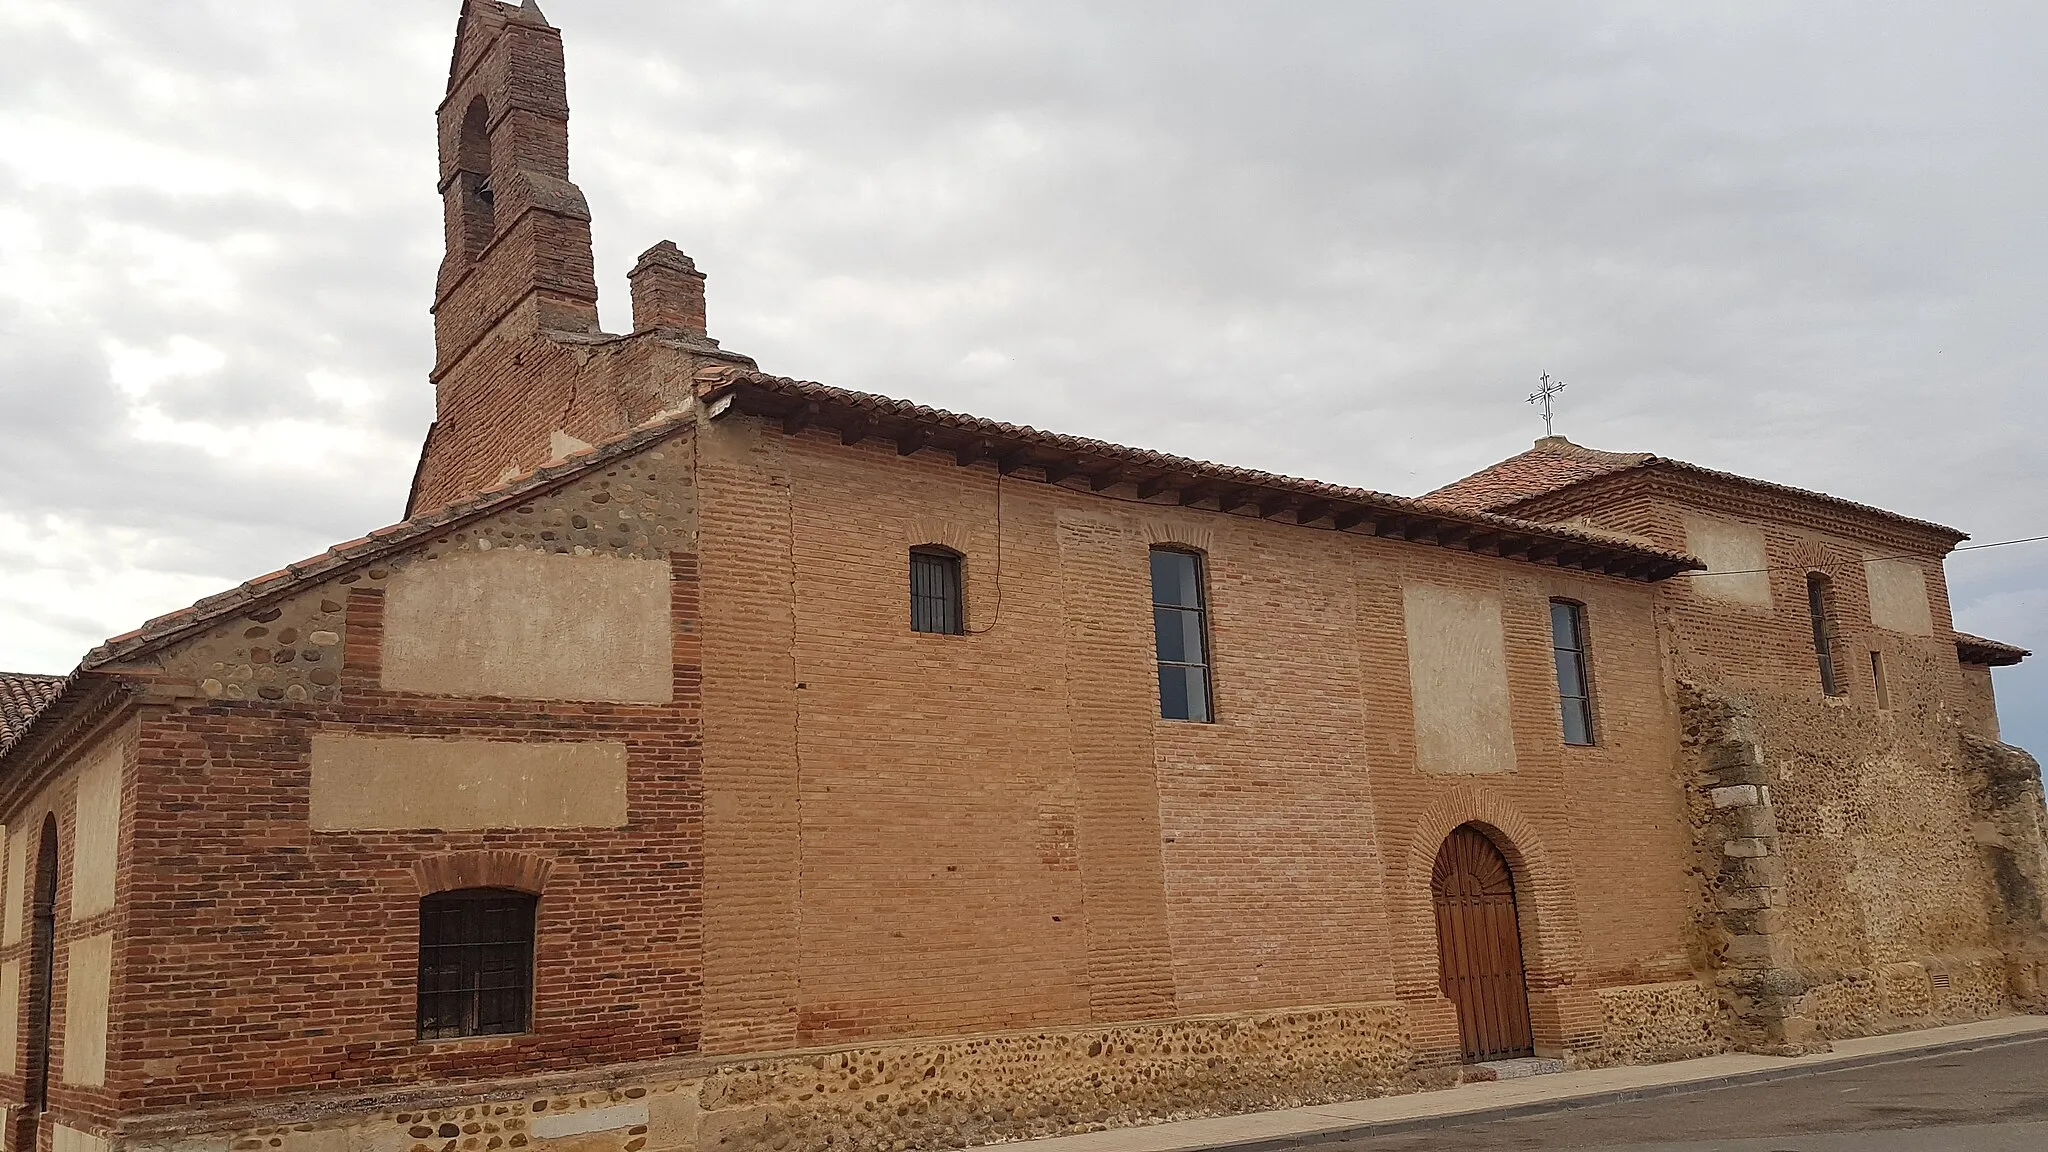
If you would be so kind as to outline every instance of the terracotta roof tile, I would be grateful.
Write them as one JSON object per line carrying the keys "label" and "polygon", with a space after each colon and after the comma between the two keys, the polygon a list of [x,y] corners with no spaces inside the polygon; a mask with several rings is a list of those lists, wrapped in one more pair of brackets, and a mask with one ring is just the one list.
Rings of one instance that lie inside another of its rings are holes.
{"label": "terracotta roof tile", "polygon": [[1958,632],[1954,636],[1960,662],[1993,666],[2008,666],[2017,664],[2033,654],[2029,651],[2014,645],[1969,634]]}
{"label": "terracotta roof tile", "polygon": [[1532,448],[1421,497],[1426,502],[1473,511],[1490,511],[1598,477],[1635,468],[1655,458],[1649,453],[1612,453],[1585,448],[1555,435],[1538,440]]}
{"label": "terracotta roof tile", "polygon": [[0,752],[4,752],[28,727],[37,714],[59,695],[68,681],[67,677],[32,674],[0,672]]}
{"label": "terracotta roof tile", "polygon": [[1421,497],[1422,501],[1451,508],[1512,514],[1516,506],[1600,477],[1638,468],[1658,467],[1821,502],[1951,537],[1955,541],[1968,539],[1968,534],[1947,526],[1824,493],[1749,477],[1649,453],[1612,453],[1581,447],[1560,436],[1540,438],[1532,449],[1499,462]]}

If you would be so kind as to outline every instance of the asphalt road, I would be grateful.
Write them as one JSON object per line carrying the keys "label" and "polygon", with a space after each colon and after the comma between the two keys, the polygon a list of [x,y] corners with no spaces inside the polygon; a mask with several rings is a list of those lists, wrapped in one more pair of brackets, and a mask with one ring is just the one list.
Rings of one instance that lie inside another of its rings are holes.
{"label": "asphalt road", "polygon": [[1302,1145],[1317,1152],[1493,1152],[1568,1149],[1600,1149],[1619,1152],[2048,1152],[2048,1037],[1765,1083],[1505,1120]]}

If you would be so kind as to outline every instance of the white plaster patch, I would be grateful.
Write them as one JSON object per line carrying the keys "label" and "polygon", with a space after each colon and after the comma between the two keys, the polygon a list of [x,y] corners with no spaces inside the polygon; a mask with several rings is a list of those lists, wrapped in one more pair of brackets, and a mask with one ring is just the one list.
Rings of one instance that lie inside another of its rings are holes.
{"label": "white plaster patch", "polygon": [[25,827],[16,827],[7,844],[7,862],[5,870],[5,891],[4,930],[0,930],[0,942],[9,947],[20,942],[22,932],[23,905],[26,897],[25,885],[27,842]]}
{"label": "white plaster patch", "polygon": [[13,1069],[15,1065],[22,974],[20,960],[10,960],[0,965],[0,1068]]}
{"label": "white plaster patch", "polygon": [[64,1044],[61,1055],[63,1083],[79,1085],[99,1085],[105,1082],[109,998],[111,982],[112,933],[103,933],[70,941],[67,950],[66,998],[63,1006],[64,1024]]}
{"label": "white plaster patch", "polygon": [[1866,560],[1864,565],[1868,587],[1872,622],[1878,628],[1920,636],[1931,636],[1933,629],[1925,569],[1911,560],[1884,558]]}
{"label": "white plaster patch", "polygon": [[625,747],[616,743],[524,743],[317,735],[313,736],[309,820],[315,830],[361,830],[618,827],[627,823]]}
{"label": "white plaster patch", "polygon": [[1514,753],[1499,597],[1418,583],[1403,589],[1418,770],[1434,774],[1487,774],[1513,771]]}
{"label": "white plaster patch", "polygon": [[120,798],[123,762],[123,743],[112,742],[79,776],[75,805],[71,909],[71,920],[81,920],[114,907],[119,842]]}
{"label": "white plaster patch", "polygon": [[673,696],[673,657],[669,567],[664,561],[498,548],[480,552],[453,551],[430,563],[417,563],[396,573],[389,583],[385,608],[382,686],[388,689],[445,695],[667,704]]}
{"label": "white plaster patch", "polygon": [[1702,516],[1684,516],[1687,550],[1707,565],[1707,572],[1686,577],[1689,587],[1702,596],[1722,601],[1769,608],[1772,603],[1767,550],[1764,534],[1760,528]]}
{"label": "white plaster patch", "polygon": [[109,1152],[110,1144],[105,1138],[60,1124],[54,1124],[52,1130],[52,1152]]}
{"label": "white plaster patch", "polygon": [[551,1138],[584,1134],[643,1125],[648,1124],[648,1111],[645,1104],[638,1103],[567,1113],[551,1113],[538,1116],[531,1123],[532,1135],[541,1138]]}

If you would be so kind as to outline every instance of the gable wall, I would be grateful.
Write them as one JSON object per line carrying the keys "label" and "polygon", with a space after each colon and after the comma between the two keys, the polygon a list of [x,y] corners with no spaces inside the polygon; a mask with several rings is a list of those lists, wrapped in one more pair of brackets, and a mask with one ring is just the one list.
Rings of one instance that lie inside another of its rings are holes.
{"label": "gable wall", "polygon": [[[126,1001],[108,1057],[108,1078],[132,1113],[160,1116],[313,1092],[397,1091],[452,1078],[517,1075],[692,1053],[700,1032],[702,838],[695,506],[687,432],[488,518],[450,531],[176,644],[160,658],[160,682],[185,685],[186,698],[147,719],[140,734]],[[414,1039],[418,903],[425,892],[477,883],[539,892],[535,1027],[530,1035],[424,1042]],[[651,693],[644,668],[614,664],[608,644],[638,650],[637,630],[662,636],[664,682]],[[565,668],[590,690],[567,702],[519,695],[560,681]],[[436,611],[390,614],[388,606],[421,595]],[[410,652],[413,663],[387,668],[387,654]]]}

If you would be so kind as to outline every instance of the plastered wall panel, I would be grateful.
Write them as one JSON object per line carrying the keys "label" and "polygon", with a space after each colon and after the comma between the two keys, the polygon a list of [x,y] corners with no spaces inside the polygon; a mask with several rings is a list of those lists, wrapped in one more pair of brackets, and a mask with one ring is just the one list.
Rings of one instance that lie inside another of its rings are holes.
{"label": "plastered wall panel", "polygon": [[332,735],[313,738],[310,821],[315,830],[360,830],[621,827],[627,822],[625,746],[613,743],[515,743]]}
{"label": "plastered wall panel", "polygon": [[102,1137],[57,1123],[52,1129],[52,1144],[53,1152],[109,1152],[109,1142]]}
{"label": "plastered wall panel", "polygon": [[1872,622],[1877,628],[1928,637],[1934,633],[1925,570],[1914,561],[1891,558],[1879,558],[1864,561]]}
{"label": "plastered wall panel", "polygon": [[111,982],[112,932],[72,940],[67,946],[66,997],[63,1008],[64,1044],[61,1055],[63,1083],[78,1085],[99,1085],[105,1082],[109,997]]}
{"label": "plastered wall panel", "polygon": [[1440,775],[1502,773],[1514,769],[1514,752],[1499,596],[1426,584],[1409,584],[1403,590],[1418,768],[1425,773]]}
{"label": "plastered wall panel", "polygon": [[0,1070],[5,1070],[11,1074],[15,1067],[21,999],[22,965],[18,959],[0,964]]}
{"label": "plastered wall panel", "polygon": [[26,894],[25,881],[27,870],[27,837],[25,823],[13,828],[6,844],[4,931],[0,929],[0,942],[9,947],[21,941]]}
{"label": "plastered wall panel", "polygon": [[1761,528],[1703,516],[1688,515],[1683,518],[1687,550],[1707,564],[1707,574],[1690,577],[1687,587],[1703,597],[1766,608],[1772,605],[1767,545]]}
{"label": "plastered wall panel", "polygon": [[501,548],[488,551],[451,553],[395,573],[387,593],[382,678],[385,688],[447,695],[642,703],[670,703],[673,689],[669,572],[666,562],[601,555],[574,556]]}
{"label": "plastered wall panel", "polygon": [[117,742],[110,745],[80,773],[76,801],[71,904],[71,919],[80,920],[109,910],[114,906],[119,840],[120,803],[124,746]]}

